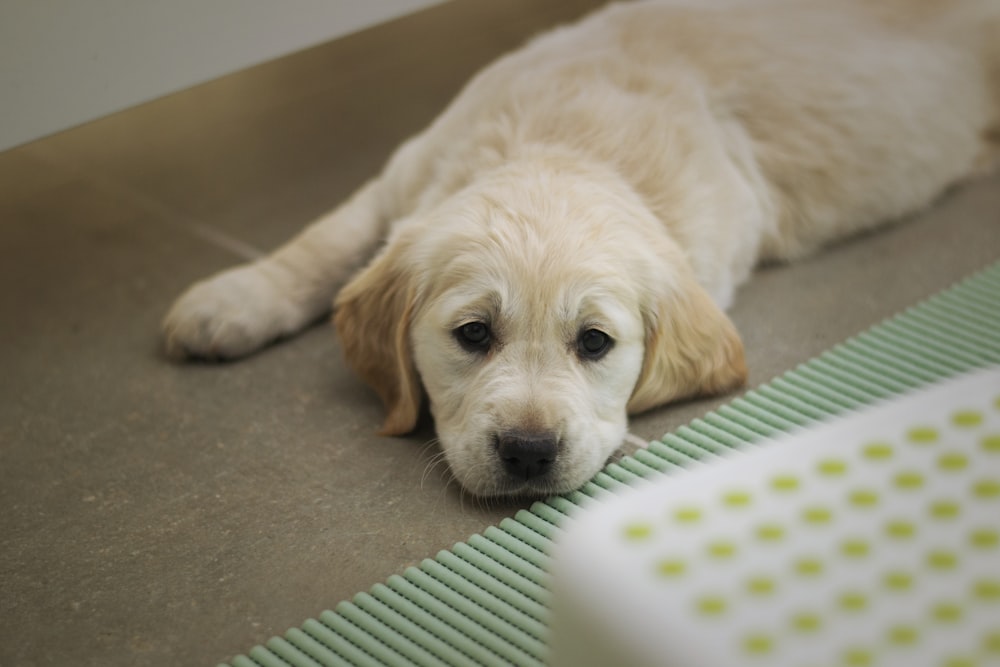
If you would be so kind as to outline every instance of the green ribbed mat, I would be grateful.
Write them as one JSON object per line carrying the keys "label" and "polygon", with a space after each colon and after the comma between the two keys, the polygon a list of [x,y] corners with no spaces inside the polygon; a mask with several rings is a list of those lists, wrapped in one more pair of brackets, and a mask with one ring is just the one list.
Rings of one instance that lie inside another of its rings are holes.
{"label": "green ribbed mat", "polygon": [[579,491],[540,502],[461,544],[373,588],[303,624],[232,660],[231,667],[313,667],[319,665],[516,665],[520,667],[545,664],[549,593],[546,587],[550,545],[561,521],[575,508],[604,493],[643,477],[665,472],[784,431],[830,417],[975,368],[1000,363],[1000,266],[999,262],[971,278],[844,343],[662,439],[608,467]]}

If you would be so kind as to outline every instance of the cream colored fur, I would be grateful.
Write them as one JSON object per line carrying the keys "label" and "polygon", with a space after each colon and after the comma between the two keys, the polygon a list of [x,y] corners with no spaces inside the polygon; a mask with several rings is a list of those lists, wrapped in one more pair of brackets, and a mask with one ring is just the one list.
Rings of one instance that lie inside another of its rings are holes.
{"label": "cream colored fur", "polygon": [[[545,493],[574,489],[597,472],[625,435],[626,415],[689,396],[728,391],[746,381],[742,345],[724,310],[757,263],[801,257],[826,242],[911,213],[995,161],[1000,135],[1000,0],[763,0],[679,1],[618,4],[535,40],[481,72],[429,128],[399,148],[381,174],[345,203],[264,260],[200,281],[178,299],[164,322],[167,349],[173,356],[238,357],[300,329],[328,310],[336,294],[335,321],[349,363],[379,394],[388,408],[383,433],[401,434],[413,429],[426,394],[450,468],[463,486],[476,494]],[[511,473],[497,443],[510,434],[557,443],[541,474]],[[490,345],[473,352],[458,342],[459,329],[472,321],[490,327]],[[581,335],[592,329],[614,341],[604,356],[591,360],[581,350]]]}

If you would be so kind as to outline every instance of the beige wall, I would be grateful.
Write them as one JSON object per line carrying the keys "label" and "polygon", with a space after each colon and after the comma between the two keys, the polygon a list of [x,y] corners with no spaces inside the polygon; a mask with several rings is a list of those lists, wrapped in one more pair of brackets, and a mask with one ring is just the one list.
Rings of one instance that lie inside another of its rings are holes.
{"label": "beige wall", "polygon": [[195,84],[434,4],[440,0],[0,0],[0,150],[4,149]]}

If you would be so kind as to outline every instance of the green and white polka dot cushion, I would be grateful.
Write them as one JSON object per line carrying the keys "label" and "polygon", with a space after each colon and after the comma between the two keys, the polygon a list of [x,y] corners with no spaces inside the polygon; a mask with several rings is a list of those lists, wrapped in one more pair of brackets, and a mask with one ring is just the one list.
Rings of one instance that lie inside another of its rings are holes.
{"label": "green and white polka dot cushion", "polygon": [[879,665],[961,667],[1000,665],[1000,370],[992,369],[955,380],[638,487],[590,507],[571,522],[555,549],[550,647],[552,664],[565,667],[641,665],[692,667]]}

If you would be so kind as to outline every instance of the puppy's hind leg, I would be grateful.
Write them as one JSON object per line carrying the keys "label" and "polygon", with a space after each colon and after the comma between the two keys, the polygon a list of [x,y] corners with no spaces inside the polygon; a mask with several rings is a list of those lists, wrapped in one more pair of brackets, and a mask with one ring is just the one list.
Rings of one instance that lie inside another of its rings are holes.
{"label": "puppy's hind leg", "polygon": [[162,324],[167,354],[173,358],[231,359],[247,355],[275,339],[294,334],[330,310],[333,298],[350,273],[368,259],[384,235],[387,222],[382,212],[381,180],[373,180],[360,189],[345,203],[307,228],[271,255],[251,263],[227,270],[194,284],[176,300]]}

